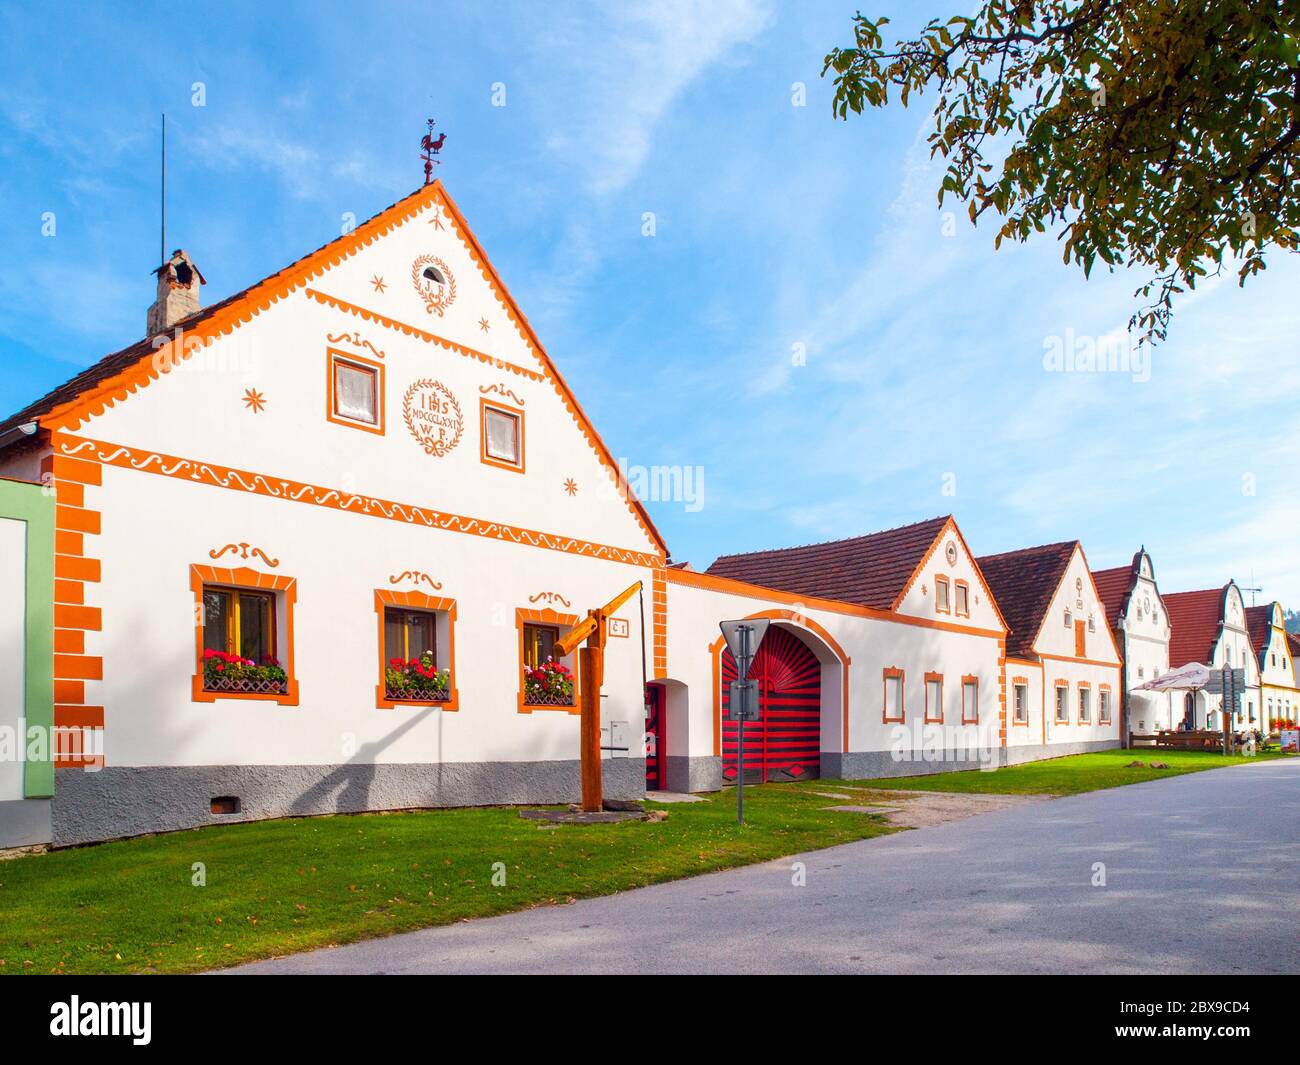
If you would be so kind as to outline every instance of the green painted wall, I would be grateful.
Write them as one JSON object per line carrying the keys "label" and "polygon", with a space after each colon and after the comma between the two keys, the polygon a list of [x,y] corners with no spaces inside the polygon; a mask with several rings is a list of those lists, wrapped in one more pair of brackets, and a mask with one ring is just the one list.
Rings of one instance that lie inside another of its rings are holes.
{"label": "green painted wall", "polygon": [[47,760],[24,762],[24,795],[28,798],[47,798],[53,795],[55,778],[53,762],[53,671],[54,637],[53,597],[54,587],[55,499],[53,492],[43,486],[24,482],[0,479],[0,517],[26,522],[26,617],[25,715],[27,727],[40,726],[50,741],[46,744]]}

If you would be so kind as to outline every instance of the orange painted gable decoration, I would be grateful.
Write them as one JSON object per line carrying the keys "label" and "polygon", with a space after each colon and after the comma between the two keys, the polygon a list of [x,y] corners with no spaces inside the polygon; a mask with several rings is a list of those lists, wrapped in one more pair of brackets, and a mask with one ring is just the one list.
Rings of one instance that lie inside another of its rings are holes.
{"label": "orange painted gable decoration", "polygon": [[559,397],[619,489],[635,519],[662,555],[667,556],[667,545],[630,487],[621,481],[617,464],[500,278],[460,212],[439,181],[434,181],[375,215],[351,231],[251,287],[195,315],[189,323],[180,323],[185,332],[179,351],[171,341],[155,350],[148,339],[103,361],[115,360],[108,374],[99,377],[95,367],[83,374],[84,388],[75,379],[23,413],[27,421],[39,416],[42,429],[72,431],[160,376],[202,344],[229,333],[279,301],[307,287],[308,283],[436,203],[445,208],[455,231],[526,344],[538,360]]}

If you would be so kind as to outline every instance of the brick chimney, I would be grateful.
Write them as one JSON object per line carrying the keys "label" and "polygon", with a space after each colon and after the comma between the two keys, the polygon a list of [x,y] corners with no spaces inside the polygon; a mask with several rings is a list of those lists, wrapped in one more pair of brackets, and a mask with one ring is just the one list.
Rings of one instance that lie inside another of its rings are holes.
{"label": "brick chimney", "polygon": [[175,250],[167,262],[154,271],[158,279],[157,298],[148,311],[147,326],[148,335],[152,336],[169,331],[175,324],[201,310],[200,286],[207,283],[185,250]]}

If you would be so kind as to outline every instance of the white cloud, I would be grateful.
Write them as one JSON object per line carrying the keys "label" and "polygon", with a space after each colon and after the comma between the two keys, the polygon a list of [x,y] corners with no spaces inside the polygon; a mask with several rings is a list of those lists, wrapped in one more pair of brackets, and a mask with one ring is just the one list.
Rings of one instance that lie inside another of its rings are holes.
{"label": "white cloud", "polygon": [[712,0],[707,5],[688,0],[663,0],[651,5],[613,3],[602,6],[600,18],[562,14],[562,9],[547,10],[548,27],[540,33],[540,44],[558,68],[581,66],[584,72],[563,98],[563,111],[556,113],[546,143],[551,152],[574,158],[585,173],[584,182],[593,193],[608,193],[626,186],[637,174],[649,154],[655,130],[671,106],[705,71],[757,37],[770,21],[770,10],[764,0]]}

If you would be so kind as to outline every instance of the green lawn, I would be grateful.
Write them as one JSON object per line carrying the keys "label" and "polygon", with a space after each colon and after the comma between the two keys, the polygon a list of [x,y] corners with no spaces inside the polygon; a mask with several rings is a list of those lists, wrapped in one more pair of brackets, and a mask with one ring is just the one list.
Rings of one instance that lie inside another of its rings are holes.
{"label": "green lawn", "polygon": [[[843,781],[844,786],[968,793],[1067,795],[1119,786],[1247,762],[1282,757],[1276,751],[1260,754],[1250,758],[1202,752],[1144,749],[1103,751],[1036,762],[989,771],[961,771],[917,777]],[[1166,763],[1169,769],[1145,768],[1152,761]],[[1128,768],[1128,762],[1142,760],[1144,768]],[[823,788],[835,782],[823,781],[817,785]]]}
{"label": "green lawn", "polygon": [[[730,790],[703,803],[655,807],[669,812],[667,821],[590,826],[548,826],[521,819],[512,807],[314,818],[221,826],[0,861],[0,973],[109,973],[194,971],[534,906],[605,894],[892,832],[880,818],[825,810],[828,800],[791,787],[774,786],[746,788],[746,827],[735,825],[735,796]],[[206,870],[206,887],[192,886],[192,865],[202,862]],[[496,861],[506,864],[506,886],[491,883]]]}

